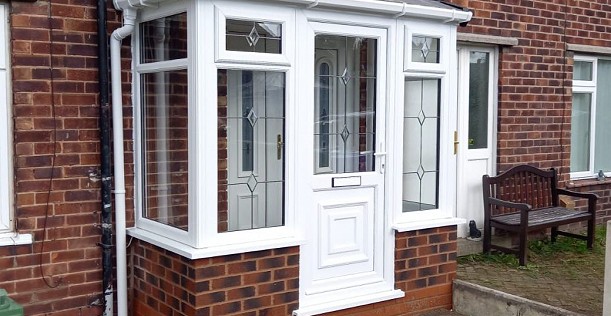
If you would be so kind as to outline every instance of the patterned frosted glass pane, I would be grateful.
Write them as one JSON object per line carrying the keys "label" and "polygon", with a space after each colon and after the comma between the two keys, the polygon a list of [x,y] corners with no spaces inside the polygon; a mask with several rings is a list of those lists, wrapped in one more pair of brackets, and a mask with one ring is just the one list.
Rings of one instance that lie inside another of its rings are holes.
{"label": "patterned frosted glass pane", "polygon": [[489,84],[489,69],[490,65],[489,58],[489,53],[483,52],[470,52],[469,102],[469,140],[468,149],[487,148],[488,139],[487,138],[488,134]]}
{"label": "patterned frosted glass pane", "polygon": [[282,25],[278,23],[255,21],[236,20],[228,19],[226,22],[226,49],[230,51],[238,51],[279,54],[282,53],[281,48]]}
{"label": "patterned frosted glass pane", "polygon": [[611,146],[609,140],[611,140],[611,126],[609,122],[611,122],[611,60],[605,60],[599,59],[598,63],[597,76],[596,117],[595,115],[596,123],[594,169],[595,173],[599,170],[607,171],[611,171]]}
{"label": "patterned frosted glass pane", "polygon": [[402,198],[403,212],[419,211],[438,208],[438,199],[439,149],[439,132],[440,80],[436,79],[411,79],[405,81],[405,93],[403,139],[403,194]]}
{"label": "patterned frosted glass pane", "polygon": [[141,62],[145,63],[187,58],[187,13],[179,14],[140,23],[141,51]]}
{"label": "patterned frosted glass pane", "polygon": [[593,68],[593,64],[592,62],[584,61],[575,61],[574,66],[574,75],[573,73],[574,80],[579,80],[590,81],[593,79],[592,72]]}
{"label": "patterned frosted glass pane", "polygon": [[165,224],[184,230],[188,230],[188,82],[187,70],[177,70],[173,71],[145,74],[141,76],[144,147],[143,164],[144,172],[144,217]]}
{"label": "patterned frosted glass pane", "polygon": [[573,96],[572,114],[571,123],[571,142],[570,165],[570,172],[589,171],[590,149],[590,133],[591,129],[590,125],[591,111],[591,102],[592,94],[576,93]]}
{"label": "patterned frosted glass pane", "polygon": [[439,58],[440,54],[439,47],[440,40],[437,38],[422,36],[417,36],[415,34],[412,38],[412,62],[433,63],[439,63]]}
{"label": "patterned frosted glass pane", "polygon": [[285,141],[284,137],[285,79],[284,73],[240,70],[219,70],[218,103],[218,186],[219,190],[218,217],[218,231],[221,232],[280,226],[284,225],[284,155]]}
{"label": "patterned frosted glass pane", "polygon": [[315,59],[317,63],[315,71],[315,92],[314,151],[315,159],[314,174],[335,173],[365,172],[374,170],[375,121],[376,57],[377,41],[373,39],[340,36],[320,35],[315,38]]}

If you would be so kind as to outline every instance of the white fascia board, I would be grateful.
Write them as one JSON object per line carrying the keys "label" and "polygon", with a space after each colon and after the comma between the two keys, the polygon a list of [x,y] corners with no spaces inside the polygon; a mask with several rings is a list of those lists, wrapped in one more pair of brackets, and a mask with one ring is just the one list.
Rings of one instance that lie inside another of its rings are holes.
{"label": "white fascia board", "polygon": [[[461,23],[470,21],[472,17],[472,12],[455,9],[446,9],[416,5],[407,4],[402,2],[393,2],[377,0],[270,0],[266,2],[283,2],[297,4],[301,4],[308,8],[320,7],[323,8],[359,11],[381,15],[390,15],[396,18],[403,17],[408,17],[423,18],[441,20],[445,23]],[[159,6],[163,2],[169,2],[173,0],[113,0],[116,10],[121,10],[129,8],[143,8]]]}

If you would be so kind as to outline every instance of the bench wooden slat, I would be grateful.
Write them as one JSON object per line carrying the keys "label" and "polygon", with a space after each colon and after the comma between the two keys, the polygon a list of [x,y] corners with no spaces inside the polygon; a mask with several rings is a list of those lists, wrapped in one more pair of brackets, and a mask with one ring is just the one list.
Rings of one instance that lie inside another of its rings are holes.
{"label": "bench wooden slat", "polygon": [[[556,222],[560,220],[573,219],[580,219],[586,217],[590,217],[590,213],[585,211],[577,211],[571,210],[561,207],[553,207],[530,211],[528,215],[528,225],[531,226]],[[491,221],[498,222],[507,225],[520,225],[520,213],[512,213],[510,214],[500,215],[492,218]]]}

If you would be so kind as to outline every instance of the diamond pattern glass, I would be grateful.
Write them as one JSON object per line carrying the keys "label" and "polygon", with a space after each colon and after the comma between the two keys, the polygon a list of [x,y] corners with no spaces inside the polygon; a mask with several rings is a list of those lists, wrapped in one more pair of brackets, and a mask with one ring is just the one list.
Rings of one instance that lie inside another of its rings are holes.
{"label": "diamond pattern glass", "polygon": [[405,91],[403,145],[403,189],[402,200],[403,212],[421,211],[431,209],[438,208],[439,168],[439,119],[438,115],[440,103],[439,93],[440,79],[410,79],[405,81]]}
{"label": "diamond pattern glass", "polygon": [[285,181],[284,151],[286,140],[284,136],[285,122],[285,74],[280,72],[243,70],[222,70],[218,71],[219,84],[218,91],[218,183],[218,231],[223,232],[282,226],[284,222],[284,199]]}
{"label": "diamond pattern glass", "polygon": [[245,20],[226,19],[226,50],[231,51],[253,52],[257,53],[282,54],[282,24],[273,22]]}
{"label": "diamond pattern glass", "polygon": [[439,63],[440,51],[440,40],[441,39],[427,36],[412,35],[412,62],[431,63]]}
{"label": "diamond pattern glass", "polygon": [[376,59],[377,43],[376,39],[330,35],[317,35],[315,39],[315,79],[314,148],[314,174],[330,173],[334,174],[375,171],[375,150],[376,92],[377,80]]}

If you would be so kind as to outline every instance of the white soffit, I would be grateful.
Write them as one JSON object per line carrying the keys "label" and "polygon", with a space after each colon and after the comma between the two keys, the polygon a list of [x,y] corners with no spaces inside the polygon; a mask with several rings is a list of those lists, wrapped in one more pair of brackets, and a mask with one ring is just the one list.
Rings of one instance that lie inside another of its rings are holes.
{"label": "white soffit", "polygon": [[[472,16],[472,12],[433,0],[271,0],[263,1],[259,2],[275,3],[282,2],[302,5],[307,8],[312,8],[316,7],[332,9],[338,9],[365,12],[380,15],[389,15],[394,18],[398,18],[403,16],[408,17],[424,18],[441,20],[445,23],[461,23],[468,22]],[[163,2],[169,2],[173,0],[113,0],[116,9],[121,10],[132,8],[138,9],[143,8],[159,7]]]}

